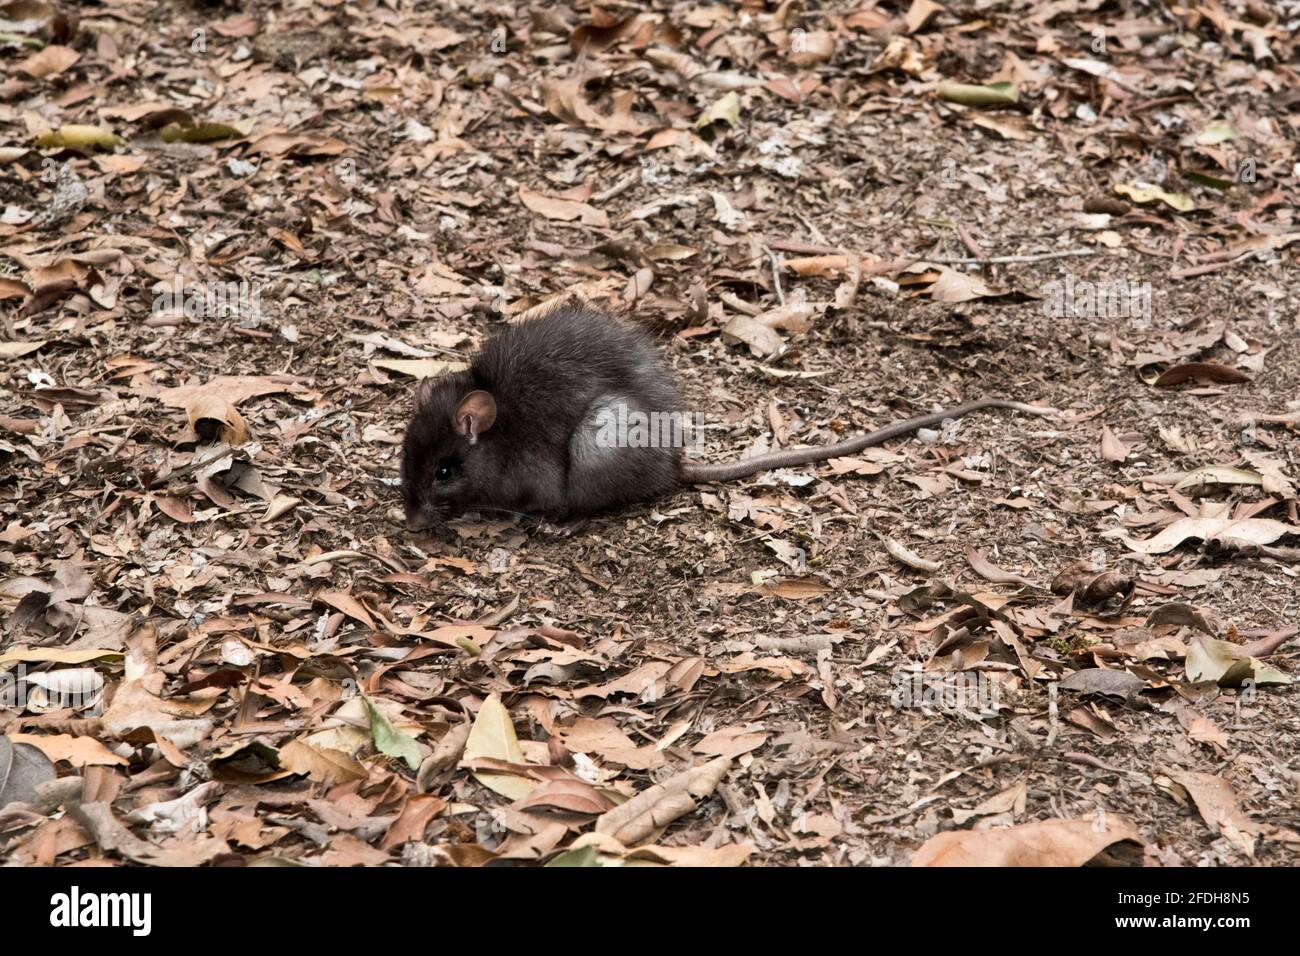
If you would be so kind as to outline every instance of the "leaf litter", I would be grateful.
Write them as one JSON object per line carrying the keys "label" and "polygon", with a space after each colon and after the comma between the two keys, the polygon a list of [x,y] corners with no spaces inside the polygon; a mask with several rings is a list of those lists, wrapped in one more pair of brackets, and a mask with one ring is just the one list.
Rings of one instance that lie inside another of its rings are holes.
{"label": "leaf litter", "polygon": [[[1295,674],[1300,552],[1295,184],[1295,12],[1247,4],[1251,30],[1207,6],[1118,14],[1087,4],[982,3],[977,22],[925,0],[808,11],[791,4],[644,10],[555,5],[430,11],[402,2],[365,10],[277,0],[229,17],[173,0],[134,0],[111,17],[77,17],[46,3],[7,49],[0,256],[0,856],[24,864],[200,865],[215,862],[463,866],[508,861],[557,865],[1289,863],[1298,848]],[[835,438],[964,399],[1001,393],[1067,410],[1051,424],[988,416],[798,472],[688,491],[628,512],[560,525],[519,517],[463,519],[435,538],[404,533],[393,486],[412,380],[457,369],[489,330],[574,296],[628,315],[655,333],[720,457]]]}

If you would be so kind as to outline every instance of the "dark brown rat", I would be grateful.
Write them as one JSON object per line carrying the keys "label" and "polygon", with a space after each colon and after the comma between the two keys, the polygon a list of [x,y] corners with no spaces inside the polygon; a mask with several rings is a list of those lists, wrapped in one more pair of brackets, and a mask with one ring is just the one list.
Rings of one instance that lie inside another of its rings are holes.
{"label": "dark brown rat", "polygon": [[699,439],[676,425],[685,422],[680,396],[651,341],[629,324],[586,306],[564,306],[536,319],[508,327],[489,338],[465,370],[420,382],[403,446],[401,481],[408,527],[419,531],[450,515],[471,511],[502,511],[570,517],[656,497],[680,485],[724,480],[850,455],[887,440],[986,408],[1007,408],[1035,414],[1054,414],[1055,410],[995,399],[984,399],[905,421],[832,445],[786,449],[733,462],[698,464],[683,461],[683,440]]}

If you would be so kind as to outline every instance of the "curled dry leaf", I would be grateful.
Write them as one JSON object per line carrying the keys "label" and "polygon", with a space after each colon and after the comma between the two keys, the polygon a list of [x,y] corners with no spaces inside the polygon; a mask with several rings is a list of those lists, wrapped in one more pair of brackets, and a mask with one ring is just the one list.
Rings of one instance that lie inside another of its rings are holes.
{"label": "curled dry leaf", "polygon": [[417,773],[417,791],[427,793],[436,775],[456,765],[459,761],[467,743],[472,725],[469,721],[463,721],[448,730],[434,747],[432,752],[421,764]]}
{"label": "curled dry leaf", "polygon": [[52,761],[38,748],[22,742],[14,742],[8,737],[0,735],[0,809],[12,802],[33,803],[38,800],[38,787],[56,778],[56,771]]}
{"label": "curled dry leaf", "polygon": [[658,830],[695,809],[699,801],[708,798],[730,769],[731,757],[720,757],[678,774],[637,794],[626,802],[602,815],[595,823],[595,832],[609,835],[626,845],[648,838]]}
{"label": "curled dry leaf", "polygon": [[1207,490],[1216,485],[1228,484],[1233,485],[1252,485],[1259,486],[1263,484],[1262,475],[1242,469],[1225,466],[1212,465],[1199,468],[1186,474],[1174,485],[1174,489],[1181,491],[1189,489]]}
{"label": "curled dry leaf", "polygon": [[785,346],[785,340],[773,328],[745,315],[735,315],[730,318],[722,330],[724,339],[745,344],[756,358],[765,358],[781,351]]}
{"label": "curled dry leaf", "polygon": [[1222,752],[1226,752],[1230,743],[1228,735],[1211,720],[1185,706],[1178,706],[1175,712],[1179,723],[1193,742],[1209,744]]}
{"label": "curled dry leaf", "polygon": [[769,734],[762,731],[747,731],[744,727],[734,726],[720,729],[705,736],[693,748],[694,752],[712,756],[735,757],[759,748],[767,741]]}
{"label": "curled dry leaf", "polygon": [[965,555],[968,563],[975,572],[986,580],[993,583],[1008,584],[1015,584],[1038,588],[1039,585],[1017,574],[1005,570],[994,564],[978,549],[968,546]]}
{"label": "curled dry leaf", "polygon": [[1103,425],[1101,440],[1101,455],[1105,461],[1117,463],[1122,462],[1130,455],[1130,448],[1118,438],[1114,434],[1108,426]]}
{"label": "curled dry leaf", "polygon": [[1090,668],[1072,673],[1060,682],[1061,689],[1079,693],[1113,697],[1139,709],[1145,709],[1148,702],[1137,695],[1145,688],[1145,680],[1127,671],[1113,668]]}
{"label": "curled dry leaf", "polygon": [[564,779],[548,781],[536,787],[516,805],[518,809],[543,809],[595,816],[606,812],[614,807],[613,801],[589,784],[579,780]]}
{"label": "curled dry leaf", "polygon": [[880,538],[887,552],[897,560],[907,566],[928,573],[938,572],[942,567],[941,563],[928,560],[921,557],[890,537],[882,536]]}
{"label": "curled dry leaf", "polygon": [[1107,814],[1102,821],[1053,819],[980,832],[952,831],[937,834],[916,851],[911,862],[913,867],[954,866],[1042,866],[1081,867],[1111,845],[1121,841],[1144,842],[1132,824],[1118,816]]}
{"label": "curled dry leaf", "polygon": [[191,867],[201,865],[230,850],[226,843],[207,834],[188,834],[166,846],[157,846],[135,836],[115,817],[108,803],[98,802],[72,805],[67,811],[106,853],[116,853],[134,862],[145,865],[168,867]]}
{"label": "curled dry leaf", "polygon": [[548,219],[563,221],[580,220],[585,226],[608,227],[608,218],[604,212],[584,202],[546,196],[521,185],[519,192],[519,197],[524,206]]}
{"label": "curled dry leaf", "polygon": [[16,65],[13,69],[37,79],[58,75],[80,60],[80,53],[68,47],[57,45],[51,45],[33,54]]}
{"label": "curled dry leaf", "polygon": [[977,108],[1013,105],[1018,101],[1018,88],[1011,82],[1001,82],[984,85],[972,85],[948,82],[938,84],[937,95],[943,100]]}
{"label": "curled dry leaf", "polygon": [[248,433],[244,420],[236,408],[219,394],[201,393],[193,396],[186,405],[186,412],[189,423],[200,440],[205,443],[222,442],[233,445],[243,444],[248,438]]}
{"label": "curled dry leaf", "polygon": [[365,703],[369,718],[372,740],[376,749],[387,756],[403,760],[413,771],[419,769],[421,758],[419,747],[414,738],[398,728],[376,707],[369,697],[364,697]]}
{"label": "curled dry leaf", "polygon": [[1107,536],[1117,537],[1133,551],[1145,554],[1165,554],[1189,539],[1199,539],[1209,542],[1240,542],[1256,545],[1270,544],[1284,535],[1300,535],[1300,526],[1292,525],[1275,519],[1251,518],[1236,520],[1221,518],[1196,518],[1188,517],[1177,520],[1153,537],[1145,541],[1136,540],[1121,532],[1106,532]]}
{"label": "curled dry leaf", "polygon": [[802,600],[820,597],[832,592],[833,589],[814,578],[808,577],[787,577],[774,581],[765,581],[758,589],[760,593],[778,597],[788,600]]}
{"label": "curled dry leaf", "polygon": [[1226,641],[1205,638],[1198,635],[1188,649],[1185,662],[1186,677],[1189,682],[1213,681],[1222,686],[1238,687],[1249,681],[1259,685],[1280,685],[1292,683],[1292,679],[1287,675],[1244,654],[1239,645]]}
{"label": "curled dry leaf", "polygon": [[280,748],[278,758],[281,767],[295,774],[305,774],[312,780],[328,785],[368,779],[369,774],[363,764],[344,752],[329,748],[319,748],[300,740],[291,740]]}
{"label": "curled dry leaf", "polygon": [[[574,840],[565,855],[596,851],[589,856],[590,863],[584,865],[607,865],[616,863],[700,867],[733,867],[742,865],[754,851],[754,847],[746,844],[727,844],[719,847],[695,846],[678,846],[668,847],[651,845],[628,847],[609,834],[593,832],[583,834]],[[557,858],[556,865],[575,865],[562,862]]]}
{"label": "curled dry leaf", "polygon": [[1117,193],[1127,196],[1135,202],[1141,204],[1159,201],[1180,212],[1189,212],[1195,210],[1195,202],[1188,196],[1176,193],[1172,193],[1155,186],[1139,184],[1117,184],[1114,188]]}
{"label": "curled dry leaf", "polygon": [[1271,495],[1276,495],[1286,500],[1296,500],[1297,492],[1294,482],[1282,472],[1283,462],[1264,453],[1249,451],[1244,451],[1244,457],[1258,470],[1260,482],[1265,492]]}
{"label": "curled dry leaf", "polygon": [[927,290],[931,298],[936,302],[955,304],[982,298],[998,298],[1008,294],[1003,290],[990,286],[977,275],[959,272],[945,266],[938,266],[936,277]]}
{"label": "curled dry leaf", "polygon": [[1082,603],[1095,605],[1104,603],[1115,597],[1123,596],[1125,607],[1133,598],[1137,579],[1116,571],[1102,569],[1084,559],[1067,566],[1054,577],[1051,583],[1051,592],[1062,595],[1073,595]]}
{"label": "curled dry leaf", "polygon": [[207,737],[211,733],[213,722],[205,718],[191,718],[188,710],[179,704],[161,699],[160,695],[165,678],[157,663],[156,631],[152,624],[147,624],[138,628],[126,641],[124,680],[116,689],[102,719],[105,731],[119,738],[136,740],[142,731],[148,731],[146,739],[163,737],[180,750],[185,750]]}
{"label": "curled dry leaf", "polygon": [[1206,614],[1188,604],[1177,602],[1172,602],[1155,609],[1148,617],[1145,623],[1148,628],[1154,628],[1160,626],[1186,626],[1193,627],[1214,638],[1218,632]]}
{"label": "curled dry leaf", "polygon": [[382,369],[417,378],[436,378],[443,375],[465,370],[469,366],[465,362],[428,358],[417,359],[371,359],[370,364]]}
{"label": "curled dry leaf", "polygon": [[125,816],[127,823],[147,824],[155,834],[162,834],[189,832],[199,832],[207,828],[206,805],[219,797],[223,789],[219,782],[209,781],[195,787],[182,796],[170,801],[156,802],[140,807]]}
{"label": "curled dry leaf", "polygon": [[1175,366],[1165,371],[1155,380],[1154,385],[1164,387],[1181,384],[1187,381],[1196,379],[1219,383],[1244,383],[1252,380],[1247,373],[1235,368],[1216,363],[1206,362],[1193,362]]}
{"label": "curled dry leaf", "polygon": [[1192,771],[1169,770],[1166,777],[1184,789],[1191,798],[1202,818],[1213,833],[1224,835],[1248,857],[1254,856],[1256,840],[1261,828],[1240,809],[1238,798],[1230,784],[1226,780],[1212,774]]}

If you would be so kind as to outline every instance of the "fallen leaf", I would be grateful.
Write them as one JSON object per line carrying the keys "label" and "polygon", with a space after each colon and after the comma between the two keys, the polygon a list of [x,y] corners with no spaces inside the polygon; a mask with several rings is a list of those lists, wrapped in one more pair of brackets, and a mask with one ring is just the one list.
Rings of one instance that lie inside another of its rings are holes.
{"label": "fallen leaf", "polygon": [[569,221],[580,220],[585,225],[603,228],[609,226],[608,217],[602,211],[582,202],[546,196],[520,185],[519,198],[526,208],[549,219],[561,221]]}
{"label": "fallen leaf", "polygon": [[[498,695],[493,694],[484,700],[475,719],[464,748],[461,765],[479,758],[491,758],[515,764],[525,764],[525,760],[509,715]],[[537,786],[537,782],[513,774],[483,771],[475,771],[472,775],[482,785],[513,800],[524,799]]]}
{"label": "fallen leaf", "polygon": [[1108,426],[1103,425],[1101,440],[1101,455],[1105,461],[1118,463],[1123,461],[1130,455],[1130,449],[1114,435]]}
{"label": "fallen leaf", "polygon": [[1153,537],[1145,541],[1136,540],[1122,533],[1108,533],[1124,542],[1131,550],[1146,554],[1162,554],[1172,550],[1186,540],[1195,538],[1207,541],[1242,541],[1253,544],[1269,544],[1285,535],[1300,535],[1300,526],[1290,525],[1274,519],[1252,518],[1237,520],[1213,518],[1197,518],[1186,517],[1177,520]]}
{"label": "fallen leaf", "polygon": [[695,810],[699,801],[709,797],[731,768],[731,757],[721,757],[677,774],[665,781],[647,788],[617,807],[607,812],[596,820],[594,832],[610,835],[625,845],[643,840],[680,817]]}
{"label": "fallen leaf", "polygon": [[354,758],[339,750],[315,747],[300,740],[291,740],[279,748],[278,760],[281,767],[295,774],[303,774],[318,782],[329,785],[367,779],[369,774],[365,767]]}
{"label": "fallen leaf", "polygon": [[968,866],[1079,867],[1113,844],[1121,841],[1144,842],[1130,823],[1117,816],[1107,814],[1101,827],[1089,820],[1052,819],[985,831],[947,831],[933,836],[914,853],[912,860],[913,867],[952,866]]}
{"label": "fallen leaf", "polygon": [[51,735],[23,734],[9,734],[9,740],[16,744],[21,743],[37,748],[52,762],[65,761],[75,767],[81,767],[98,765],[125,766],[129,764],[128,760],[112,752],[100,742],[92,737],[63,734]]}
{"label": "fallen leaf", "polygon": [[1015,84],[1008,82],[1001,82],[983,85],[973,85],[949,82],[941,82],[937,88],[937,95],[943,100],[973,107],[990,107],[1012,105],[1018,102],[1018,89]]}
{"label": "fallen leaf", "polygon": [[60,74],[78,61],[81,57],[78,52],[65,46],[50,45],[18,63],[13,69],[37,79],[41,79]]}
{"label": "fallen leaf", "polygon": [[37,145],[43,148],[97,148],[110,149],[123,144],[123,140],[106,128],[90,125],[71,124],[62,126],[58,129],[40,134],[36,139]]}
{"label": "fallen leaf", "polygon": [[413,772],[419,768],[421,761],[420,750],[414,738],[394,726],[374,705],[368,697],[364,699],[369,716],[371,735],[377,750],[388,756],[403,760]]}
{"label": "fallen leaf", "polygon": [[233,445],[243,444],[248,438],[248,432],[242,416],[228,400],[213,392],[193,394],[186,406],[186,415],[191,427],[202,442],[209,443],[218,441]]}
{"label": "fallen leaf", "polygon": [[1224,835],[1248,857],[1253,857],[1260,827],[1240,810],[1236,793],[1227,781],[1213,774],[1191,771],[1169,770],[1167,776],[1187,791],[1206,824],[1213,833]]}
{"label": "fallen leaf", "polygon": [[1146,203],[1159,201],[1180,212],[1189,212],[1197,209],[1194,201],[1185,195],[1168,192],[1156,186],[1143,184],[1117,184],[1114,188],[1115,192],[1125,196],[1138,203]]}
{"label": "fallen leaf", "polygon": [[1179,384],[1194,379],[1199,379],[1222,383],[1243,383],[1251,381],[1251,377],[1241,370],[1216,363],[1204,362],[1193,362],[1175,366],[1162,373],[1154,382],[1155,386],[1164,387]]}

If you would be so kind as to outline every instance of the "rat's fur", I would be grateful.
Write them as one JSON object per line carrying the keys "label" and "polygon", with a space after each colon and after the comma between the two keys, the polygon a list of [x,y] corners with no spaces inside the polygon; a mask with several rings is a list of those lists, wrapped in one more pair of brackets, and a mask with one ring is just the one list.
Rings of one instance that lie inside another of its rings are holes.
{"label": "rat's fur", "polygon": [[682,448],[659,444],[639,448],[632,441],[610,443],[601,422],[634,414],[681,417],[680,396],[647,338],[627,323],[585,306],[563,306],[537,319],[505,328],[486,343],[465,371],[421,382],[403,448],[401,483],[409,528],[420,530],[449,515],[467,511],[537,512],[555,518],[579,515],[655,497],[682,484],[723,481],[855,454],[865,448],[990,407],[1043,415],[1057,414],[1056,410],[999,399],[980,399],[943,411],[919,416],[826,446],[788,448],[737,461],[701,464],[683,462]]}
{"label": "rat's fur", "polygon": [[[681,400],[649,339],[627,323],[583,306],[563,306],[542,317],[505,328],[486,342],[465,371],[423,381],[417,392],[416,407],[404,440],[401,481],[409,527],[426,528],[441,517],[466,511],[507,511],[539,513],[558,518],[590,512],[657,496],[677,485],[679,449],[663,447],[605,447],[596,440],[600,410],[624,404],[630,412],[678,412]],[[495,398],[496,418],[473,442],[456,427],[457,410],[464,396],[479,389]],[[454,472],[448,480],[434,480],[440,465],[449,465]]]}

